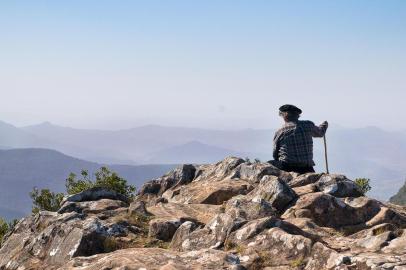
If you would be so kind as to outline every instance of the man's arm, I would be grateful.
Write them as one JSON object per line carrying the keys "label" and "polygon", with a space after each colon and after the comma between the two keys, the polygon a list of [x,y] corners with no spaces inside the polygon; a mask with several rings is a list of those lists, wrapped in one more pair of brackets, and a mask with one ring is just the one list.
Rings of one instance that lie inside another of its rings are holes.
{"label": "man's arm", "polygon": [[273,156],[274,160],[279,160],[279,150],[280,146],[279,143],[280,132],[276,132],[273,140]]}
{"label": "man's arm", "polygon": [[325,121],[319,126],[317,126],[313,124],[312,129],[312,136],[315,137],[323,137],[325,134],[327,130],[328,126],[328,122],[326,121]]}

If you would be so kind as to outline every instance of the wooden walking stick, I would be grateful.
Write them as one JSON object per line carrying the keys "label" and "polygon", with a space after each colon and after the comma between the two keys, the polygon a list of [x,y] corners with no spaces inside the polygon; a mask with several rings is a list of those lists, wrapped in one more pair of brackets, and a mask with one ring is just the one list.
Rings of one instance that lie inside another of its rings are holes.
{"label": "wooden walking stick", "polygon": [[328,160],[327,149],[326,137],[325,135],[323,136],[324,142],[325,161],[326,169],[326,173],[329,174]]}

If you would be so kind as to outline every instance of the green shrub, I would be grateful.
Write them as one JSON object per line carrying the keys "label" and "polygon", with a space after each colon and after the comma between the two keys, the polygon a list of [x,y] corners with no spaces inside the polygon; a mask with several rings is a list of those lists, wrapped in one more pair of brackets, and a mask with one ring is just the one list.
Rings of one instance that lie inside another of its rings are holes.
{"label": "green shrub", "polygon": [[35,187],[31,193],[30,191],[30,197],[32,198],[33,202],[32,212],[37,213],[44,210],[47,211],[57,211],[60,207],[61,202],[65,194],[61,193],[56,193],[52,192],[48,189],[45,189],[39,190]]}
{"label": "green shrub", "polygon": [[102,187],[111,190],[115,191],[129,198],[133,197],[136,190],[134,186],[128,184],[126,180],[117,175],[117,173],[110,171],[107,167],[103,167],[95,173],[95,180],[93,181],[91,180],[87,171],[83,170],[81,173],[83,179],[76,179],[76,175],[72,173],[69,176],[66,180],[66,189],[68,194],[75,194],[94,187]]}
{"label": "green shrub", "polygon": [[355,182],[363,194],[365,194],[371,190],[370,181],[370,179],[366,178],[358,178],[354,180],[356,181]]}
{"label": "green shrub", "polygon": [[254,161],[254,163],[261,163],[261,160],[259,158],[255,158]]}
{"label": "green shrub", "polygon": [[19,220],[15,219],[12,221],[8,223],[2,218],[0,216],[0,245],[5,235],[12,230],[13,230],[18,221]]}
{"label": "green shrub", "polygon": [[294,268],[299,268],[304,266],[304,259],[302,258],[298,258],[296,259],[291,261],[291,267]]}
{"label": "green shrub", "polygon": [[68,194],[74,194],[79,193],[85,190],[92,188],[94,185],[90,179],[88,172],[89,171],[83,170],[81,172],[82,179],[76,179],[76,175],[74,173],[70,173],[65,183],[66,190]]}
{"label": "green shrub", "polygon": [[4,236],[9,230],[8,224],[4,219],[0,218],[0,244]]}
{"label": "green shrub", "polygon": [[[136,190],[134,186],[127,184],[127,181],[105,167],[101,167],[94,175],[95,179],[92,181],[87,170],[82,170],[81,175],[81,179],[77,179],[75,173],[70,173],[65,183],[66,190],[68,194],[76,194],[94,187],[100,187],[115,191],[131,199],[134,195]],[[45,189],[39,190],[34,188],[30,195],[33,201],[32,213],[37,213],[44,210],[49,211],[55,211],[59,210],[64,194],[51,192],[49,189]]]}

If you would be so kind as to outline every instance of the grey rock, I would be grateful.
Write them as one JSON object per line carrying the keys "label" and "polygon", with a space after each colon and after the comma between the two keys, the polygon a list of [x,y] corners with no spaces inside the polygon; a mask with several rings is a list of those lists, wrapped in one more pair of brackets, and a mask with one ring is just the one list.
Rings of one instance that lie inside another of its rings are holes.
{"label": "grey rock", "polygon": [[185,247],[182,247],[183,242],[188,239],[190,234],[199,227],[197,223],[191,221],[187,221],[183,223],[182,223],[176,231],[171,241],[170,245],[170,249],[178,251],[182,251]]}
{"label": "grey rock", "polygon": [[247,197],[251,198],[254,201],[258,201],[265,200],[269,202],[272,206],[274,208],[280,212],[283,212],[286,208],[297,196],[293,190],[289,186],[286,182],[277,177],[273,176],[264,176],[261,180],[258,186],[254,190],[249,193]]}
{"label": "grey rock", "polygon": [[316,183],[318,190],[327,194],[333,195],[333,196],[342,198],[345,197],[359,197],[363,195],[358,186],[352,181],[348,179],[343,175],[322,175]]}
{"label": "grey rock", "polygon": [[115,191],[104,188],[99,187],[96,187],[89,189],[73,195],[66,196],[64,199],[61,204],[63,205],[67,202],[75,202],[96,201],[102,199],[120,200],[126,203],[130,202],[129,198]]}
{"label": "grey rock", "polygon": [[321,178],[323,174],[317,173],[305,173],[307,174],[302,174],[294,178],[290,181],[289,182],[289,186],[293,188],[307,185],[312,184],[316,182]]}
{"label": "grey rock", "polygon": [[128,209],[128,213],[131,215],[145,216],[149,216],[151,214],[147,211],[145,202],[141,201],[137,201],[132,203],[131,203]]}
{"label": "grey rock", "polygon": [[170,241],[178,228],[179,228],[184,221],[185,220],[179,219],[162,219],[158,218],[151,221],[150,220],[149,227],[149,237],[150,237],[165,241]]}
{"label": "grey rock", "polygon": [[139,195],[146,195],[148,194],[161,195],[167,190],[172,187],[183,185],[190,183],[194,179],[196,171],[195,166],[188,164],[179,167],[162,177],[148,182],[143,185],[139,191]]}

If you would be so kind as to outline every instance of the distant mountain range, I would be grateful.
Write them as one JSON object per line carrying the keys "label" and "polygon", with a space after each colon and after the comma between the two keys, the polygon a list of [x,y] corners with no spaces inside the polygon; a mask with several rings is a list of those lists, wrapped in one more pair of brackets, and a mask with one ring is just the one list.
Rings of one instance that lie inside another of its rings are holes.
{"label": "distant mountain range", "polygon": [[[195,128],[168,127],[152,125],[123,130],[110,131],[102,130],[88,130],[57,126],[47,122],[42,124],[20,128],[4,123],[0,123],[0,145],[4,148],[17,148],[38,147],[56,150],[68,155],[100,163],[133,165],[137,164],[194,163],[211,163],[230,155],[268,160],[272,158],[272,141],[275,130],[271,129],[263,130],[248,129],[238,130],[215,130]],[[404,182],[406,174],[406,137],[404,132],[390,132],[374,127],[351,129],[332,126],[329,130],[327,136],[329,155],[330,171],[345,174],[351,178],[362,177],[371,178],[373,188],[370,195],[377,198],[385,200],[397,192]],[[315,160],[317,164],[316,170],[324,171],[322,140],[315,140]]]}
{"label": "distant mountain range", "polygon": [[[83,168],[93,173],[103,165],[97,163],[86,161],[68,156],[54,150],[40,149],[13,149],[11,150],[0,150],[0,183],[2,188],[0,190],[0,215],[9,219],[15,217],[19,217],[28,213],[31,209],[31,201],[29,194],[33,187],[46,188],[59,192],[64,191],[65,180],[71,171],[78,175]],[[176,166],[174,165],[141,165],[137,166],[123,165],[109,165],[108,167],[126,179],[132,184],[139,187],[147,180],[161,176]]]}
{"label": "distant mountain range", "polygon": [[[53,142],[48,148],[55,149],[62,152],[88,160],[100,161],[101,157],[102,162],[117,163],[117,159],[121,163],[149,163],[153,161],[157,163],[162,163],[168,157],[159,158],[160,152],[169,152],[175,147],[177,151],[189,151],[192,144],[200,144],[196,150],[202,150],[202,145],[206,145],[205,149],[199,158],[199,151],[194,151],[195,156],[192,159],[205,160],[207,152],[216,152],[212,158],[217,158],[219,152],[223,152],[222,158],[230,153],[258,153],[256,152],[268,153],[272,147],[269,143],[269,138],[273,138],[273,130],[241,130],[237,131],[196,129],[197,128],[169,127],[150,125],[131,129],[114,131],[89,130],[75,129],[53,125],[47,122],[38,125],[21,128],[20,130],[27,134]],[[188,148],[183,150],[180,148]],[[106,160],[107,156],[110,160]]]}
{"label": "distant mountain range", "polygon": [[392,203],[400,205],[406,205],[406,182],[393,197],[392,195],[392,197],[388,200]]}
{"label": "distant mountain range", "polygon": [[175,163],[179,164],[186,163],[194,163],[198,164],[207,163],[211,163],[216,162],[222,159],[226,156],[236,156],[245,157],[251,155],[248,153],[238,152],[232,150],[214,146],[212,146],[195,141],[192,141],[187,143],[167,148],[163,150],[154,153],[147,157],[146,161],[153,164],[156,163]]}

